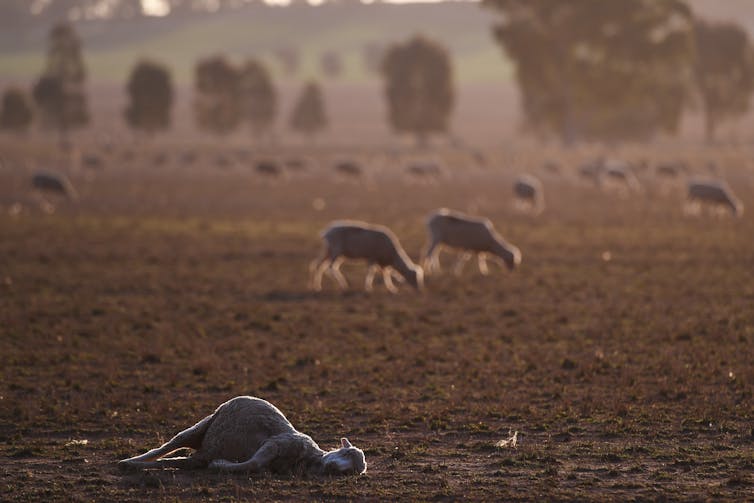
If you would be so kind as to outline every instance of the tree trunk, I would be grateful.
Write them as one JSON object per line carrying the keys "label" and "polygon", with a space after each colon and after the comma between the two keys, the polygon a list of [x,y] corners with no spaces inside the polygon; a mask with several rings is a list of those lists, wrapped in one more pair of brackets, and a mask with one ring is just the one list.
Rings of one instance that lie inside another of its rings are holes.
{"label": "tree trunk", "polygon": [[707,144],[714,144],[716,141],[716,128],[717,124],[715,119],[710,111],[708,107],[705,107],[705,137]]}
{"label": "tree trunk", "polygon": [[578,139],[578,126],[575,112],[573,86],[573,73],[571,67],[570,56],[565,49],[565,45],[561,45],[559,49],[561,66],[561,97],[563,108],[563,114],[560,134],[565,147],[572,147]]}
{"label": "tree trunk", "polygon": [[423,150],[427,148],[429,135],[425,132],[417,132],[415,136],[416,138],[416,142],[417,148]]}

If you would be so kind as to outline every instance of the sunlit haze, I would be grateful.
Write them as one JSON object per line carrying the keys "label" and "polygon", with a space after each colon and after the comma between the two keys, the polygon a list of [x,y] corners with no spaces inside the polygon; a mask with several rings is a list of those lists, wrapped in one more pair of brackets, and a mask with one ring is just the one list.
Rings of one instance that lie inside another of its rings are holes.
{"label": "sunlit haze", "polygon": [[[167,16],[170,12],[170,4],[169,0],[141,0],[143,11],[145,15],[158,17]],[[381,0],[385,3],[399,4],[420,3],[438,3],[446,0]],[[216,0],[203,0],[200,4],[204,10],[211,12],[215,11],[219,9],[219,2]],[[263,0],[267,5],[281,6],[290,5],[291,0]],[[325,3],[324,0],[306,0],[309,5],[316,6]],[[373,4],[375,0],[360,0],[363,4]],[[237,4],[251,3],[247,0],[239,0]],[[106,0],[103,4],[109,3]],[[475,0],[465,0],[469,2]]]}

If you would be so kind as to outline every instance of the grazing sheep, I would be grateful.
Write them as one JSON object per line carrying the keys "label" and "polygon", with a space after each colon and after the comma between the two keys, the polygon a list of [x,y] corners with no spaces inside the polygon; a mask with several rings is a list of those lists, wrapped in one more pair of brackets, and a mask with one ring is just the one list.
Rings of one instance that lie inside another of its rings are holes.
{"label": "grazing sheep", "polygon": [[191,150],[186,150],[188,151],[183,152],[180,158],[182,164],[187,165],[191,165],[195,163],[198,159],[198,155],[195,151]]}
{"label": "grazing sheep", "polygon": [[659,177],[671,179],[677,178],[681,172],[686,170],[684,163],[663,163],[656,166],[655,171],[656,175]]}
{"label": "grazing sheep", "polygon": [[234,161],[229,157],[223,154],[217,154],[214,160],[214,163],[217,168],[224,169],[231,169],[234,165]]}
{"label": "grazing sheep", "polygon": [[274,178],[280,177],[283,173],[282,169],[279,164],[273,161],[260,161],[255,165],[255,170],[258,174],[269,177]]}
{"label": "grazing sheep", "polygon": [[[238,396],[220,405],[214,412],[191,427],[179,433],[166,443],[141,455],[122,460],[117,464],[123,469],[171,468],[187,469],[206,468],[235,472],[261,472],[267,470],[276,473],[296,473],[316,475],[328,474],[335,475],[362,474],[367,470],[363,451],[351,445],[346,438],[341,438],[341,448],[326,453],[309,436],[297,431],[279,409],[265,400],[249,396]],[[191,448],[195,450],[190,457],[163,457],[181,448]]]}
{"label": "grazing sheep", "polygon": [[235,153],[238,160],[242,162],[247,162],[245,161],[251,160],[250,159],[252,155],[252,151],[248,149],[242,148],[238,149],[237,149]]}
{"label": "grazing sheep", "polygon": [[431,162],[418,162],[407,165],[405,169],[406,173],[421,181],[430,182],[435,181],[441,177],[443,173],[442,167],[438,163],[429,161]]}
{"label": "grazing sheep", "polygon": [[708,205],[712,207],[723,208],[729,210],[733,216],[743,216],[744,206],[737,198],[726,182],[722,180],[712,179],[693,179],[688,182],[687,203],[687,209],[692,213],[698,213],[701,209],[701,205]]}
{"label": "grazing sheep", "polygon": [[471,217],[461,213],[442,208],[434,212],[428,217],[427,224],[429,235],[429,241],[424,255],[423,264],[426,271],[440,270],[439,253],[442,246],[458,249],[463,251],[454,269],[458,276],[466,262],[476,253],[480,272],[485,276],[489,273],[486,262],[486,258],[494,258],[502,260],[511,271],[521,263],[521,253],[519,249],[506,241],[496,232],[490,220],[485,218]]}
{"label": "grazing sheep", "polygon": [[306,159],[300,158],[292,158],[284,162],[286,169],[292,172],[299,172],[306,171],[310,163]]}
{"label": "grazing sheep", "polygon": [[598,188],[601,184],[601,176],[603,168],[603,160],[600,158],[582,164],[578,169],[578,174],[580,178],[593,184]]}
{"label": "grazing sheep", "polygon": [[31,182],[34,188],[43,192],[65,196],[72,200],[76,200],[78,196],[73,186],[70,181],[65,175],[61,174],[46,172],[41,172],[33,175]]}
{"label": "grazing sheep", "polygon": [[83,156],[81,163],[82,167],[92,170],[99,170],[103,169],[104,165],[103,161],[99,156],[92,154],[88,154]]}
{"label": "grazing sheep", "polygon": [[470,153],[477,166],[482,167],[486,167],[488,163],[486,154],[480,150],[473,149]]}
{"label": "grazing sheep", "polygon": [[559,175],[561,171],[561,167],[559,163],[555,161],[549,160],[543,163],[542,169],[549,174],[554,175]]}
{"label": "grazing sheep", "polygon": [[338,174],[353,178],[361,177],[363,172],[362,167],[355,162],[351,161],[345,161],[335,164],[335,170]]}
{"label": "grazing sheep", "polygon": [[534,176],[527,174],[523,174],[516,178],[513,187],[513,191],[517,205],[524,209],[530,209],[536,214],[541,213],[544,209],[544,190],[541,181]]}
{"label": "grazing sheep", "polygon": [[397,279],[404,279],[416,289],[423,289],[423,269],[413,263],[401,246],[396,236],[387,227],[355,221],[334,221],[321,234],[325,245],[321,254],[310,266],[311,276],[310,287],[316,291],[321,290],[322,275],[327,271],[333,276],[343,290],[347,287],[347,281],[340,271],[340,267],[345,259],[363,260],[369,263],[369,267],[365,282],[365,291],[371,291],[374,277],[377,272],[381,270],[385,287],[392,293],[396,293],[397,289],[392,281],[394,272],[398,274]]}
{"label": "grazing sheep", "polygon": [[608,160],[603,165],[602,174],[606,182],[614,184],[617,188],[635,191],[641,190],[641,186],[631,167],[628,163],[616,160]]}
{"label": "grazing sheep", "polygon": [[167,164],[169,160],[169,157],[167,153],[163,152],[159,152],[154,155],[153,161],[153,165],[156,166],[163,166]]}

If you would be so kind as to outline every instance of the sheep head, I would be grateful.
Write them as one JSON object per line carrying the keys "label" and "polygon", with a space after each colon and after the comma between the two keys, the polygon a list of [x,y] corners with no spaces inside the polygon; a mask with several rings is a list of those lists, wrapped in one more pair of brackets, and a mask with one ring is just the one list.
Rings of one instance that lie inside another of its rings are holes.
{"label": "sheep head", "polygon": [[416,265],[409,268],[405,276],[408,283],[415,288],[420,291],[422,291],[424,287],[424,272],[421,266]]}
{"label": "sheep head", "polygon": [[323,457],[324,474],[339,475],[362,474],[366,472],[367,467],[363,450],[353,447],[347,438],[341,438],[341,448],[326,453]]}

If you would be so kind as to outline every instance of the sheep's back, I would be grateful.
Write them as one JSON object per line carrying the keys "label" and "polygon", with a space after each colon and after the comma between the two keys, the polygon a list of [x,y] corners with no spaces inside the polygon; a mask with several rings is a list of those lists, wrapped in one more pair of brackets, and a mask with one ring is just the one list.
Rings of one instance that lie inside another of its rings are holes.
{"label": "sheep's back", "polygon": [[450,247],[480,251],[490,251],[494,239],[490,221],[485,219],[473,220],[462,219],[455,216],[435,215],[429,222],[430,232],[441,242]]}
{"label": "sheep's back", "polygon": [[707,182],[697,182],[691,181],[688,186],[688,194],[690,198],[694,198],[720,202],[723,203],[729,203],[735,201],[735,198],[729,189],[726,187],[717,183]]}
{"label": "sheep's back", "polygon": [[252,457],[264,442],[271,438],[282,434],[297,433],[294,427],[277,408],[268,402],[254,397],[237,397],[221,405],[213,415],[213,420],[206,431],[201,447],[194,456],[210,461],[216,459],[224,459],[236,462],[245,461]]}
{"label": "sheep's back", "polygon": [[390,265],[394,262],[395,255],[400,246],[387,230],[375,227],[365,227],[353,225],[342,225],[329,228],[323,236],[337,255],[353,259],[364,259],[383,266]]}

